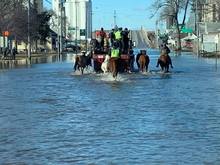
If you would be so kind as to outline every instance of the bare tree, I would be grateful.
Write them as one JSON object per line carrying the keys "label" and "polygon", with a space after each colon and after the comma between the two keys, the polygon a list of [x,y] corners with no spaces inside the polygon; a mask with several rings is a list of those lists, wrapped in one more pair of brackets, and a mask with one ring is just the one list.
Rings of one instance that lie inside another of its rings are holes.
{"label": "bare tree", "polygon": [[[16,40],[15,41],[15,43],[19,42],[23,42],[27,44],[28,32],[27,34],[28,28],[28,15],[27,0],[1,0],[0,3],[0,30],[1,32],[5,31],[9,31],[10,35],[10,39]],[[32,4],[30,8],[30,34],[31,44],[35,43],[37,42],[35,41],[40,39],[45,41],[45,38],[49,36],[49,24],[50,14],[46,12],[47,13],[38,14],[37,11]]]}
{"label": "bare tree", "polygon": [[11,13],[13,8],[13,4],[14,4],[12,0],[1,0],[0,5],[0,28],[1,32],[4,31],[8,30],[9,22],[11,21],[9,21],[11,17]]}
{"label": "bare tree", "polygon": [[[181,35],[181,30],[185,24],[186,17],[187,11],[189,4],[190,0],[155,0],[154,4],[153,5],[154,11],[153,16],[155,16],[159,11],[159,15],[161,19],[165,19],[170,18],[173,20],[173,24],[175,27],[177,35],[177,50],[181,50],[181,38],[180,33]],[[184,12],[182,22],[181,22],[179,16],[182,12]],[[181,23],[180,25],[180,21]]]}

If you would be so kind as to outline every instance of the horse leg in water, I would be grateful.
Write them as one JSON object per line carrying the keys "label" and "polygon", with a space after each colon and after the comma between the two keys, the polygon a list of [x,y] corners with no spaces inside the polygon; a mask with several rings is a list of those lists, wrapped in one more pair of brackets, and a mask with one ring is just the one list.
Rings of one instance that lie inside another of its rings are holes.
{"label": "horse leg in water", "polygon": [[113,77],[116,78],[118,73],[117,69],[118,65],[117,67],[117,62],[118,62],[116,58],[113,63]]}
{"label": "horse leg in water", "polygon": [[118,72],[118,59],[116,58],[111,58],[110,61],[110,69],[112,73],[114,79],[115,77],[116,79]]}
{"label": "horse leg in water", "polygon": [[161,68],[161,71],[166,71],[167,60],[165,55],[161,55],[158,60],[157,66],[157,68],[159,64]]}
{"label": "horse leg in water", "polygon": [[168,56],[161,56],[161,62],[163,66],[163,69],[162,69],[165,73],[168,72],[169,72],[169,63]]}
{"label": "horse leg in water", "polygon": [[140,64],[140,68],[141,72],[144,72],[145,70],[145,62],[143,60]]}
{"label": "horse leg in water", "polygon": [[74,71],[76,71],[77,67],[79,71],[79,57],[76,57],[75,60],[74,67]]}
{"label": "horse leg in water", "polygon": [[166,68],[164,63],[161,61],[160,62],[161,71],[165,71]]}
{"label": "horse leg in water", "polygon": [[139,58],[138,62],[140,66],[140,68],[139,68],[141,72],[144,72],[145,70],[146,63],[146,59],[145,55],[141,55]]}
{"label": "horse leg in water", "polygon": [[159,59],[158,59],[156,67],[160,67],[159,66],[161,67],[161,71],[164,71],[164,65],[163,61],[162,61]]}
{"label": "horse leg in water", "polygon": [[160,64],[160,60],[158,58],[156,67],[159,67]]}
{"label": "horse leg in water", "polygon": [[84,67],[81,67],[81,73],[83,76],[84,71]]}
{"label": "horse leg in water", "polygon": [[167,63],[165,67],[165,71],[166,73],[169,72],[169,63]]}

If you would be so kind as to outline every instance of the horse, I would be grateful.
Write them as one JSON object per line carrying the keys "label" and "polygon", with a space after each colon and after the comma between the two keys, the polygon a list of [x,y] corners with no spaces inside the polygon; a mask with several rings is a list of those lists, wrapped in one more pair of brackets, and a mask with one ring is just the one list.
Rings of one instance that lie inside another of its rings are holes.
{"label": "horse", "polygon": [[120,72],[128,72],[129,73],[131,71],[130,66],[130,56],[126,56],[122,55],[121,56],[119,60],[119,69],[118,67],[119,71]]}
{"label": "horse", "polygon": [[91,54],[87,54],[87,57],[85,54],[84,52],[82,55],[76,55],[75,59],[74,70],[76,71],[77,68],[80,72],[81,70],[81,74],[85,73],[84,72],[84,69],[90,65],[90,66],[92,65],[91,62]]}
{"label": "horse", "polygon": [[105,73],[109,71],[109,62],[111,57],[107,54],[105,57],[105,59],[101,66],[102,71]]}
{"label": "horse", "polygon": [[148,66],[150,61],[149,57],[146,53],[146,50],[141,50],[139,54],[137,54],[136,58],[136,62],[139,70],[143,72],[146,71],[148,71]]}
{"label": "horse", "polygon": [[96,52],[100,52],[101,50],[100,44],[99,43],[97,39],[92,39],[90,42],[90,44],[92,51]]}
{"label": "horse", "polygon": [[169,66],[170,64],[172,69],[173,68],[171,59],[169,55],[167,54],[162,53],[158,59],[157,64],[156,68],[157,67],[160,65],[162,71],[167,72],[169,72]]}
{"label": "horse", "polygon": [[120,58],[117,58],[114,57],[110,58],[110,59],[109,63],[110,61],[109,66],[111,74],[112,72],[113,78],[116,78],[118,74],[119,70],[119,66]]}
{"label": "horse", "polygon": [[141,72],[148,71],[148,67],[150,60],[148,55],[141,54],[138,60],[139,65],[139,69]]}

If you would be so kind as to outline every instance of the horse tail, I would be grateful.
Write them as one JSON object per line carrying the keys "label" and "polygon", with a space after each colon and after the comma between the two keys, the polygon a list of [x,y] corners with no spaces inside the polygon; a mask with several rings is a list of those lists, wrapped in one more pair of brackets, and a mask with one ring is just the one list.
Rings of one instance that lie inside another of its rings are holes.
{"label": "horse tail", "polygon": [[144,72],[145,62],[143,60],[140,64],[140,69],[143,73]]}
{"label": "horse tail", "polygon": [[139,62],[140,67],[140,71],[144,72],[144,69],[146,65],[146,59],[145,55],[141,55],[138,62]]}

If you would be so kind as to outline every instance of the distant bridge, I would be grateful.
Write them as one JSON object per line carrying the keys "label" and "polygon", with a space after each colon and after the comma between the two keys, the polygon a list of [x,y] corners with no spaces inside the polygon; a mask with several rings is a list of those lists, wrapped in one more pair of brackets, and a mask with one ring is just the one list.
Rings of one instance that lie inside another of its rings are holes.
{"label": "distant bridge", "polygon": [[[138,49],[145,48],[154,48],[156,47],[156,43],[155,40],[156,42],[155,32],[153,31],[149,31],[142,29],[140,30],[131,30],[129,35],[130,35],[131,40],[136,42],[135,43],[136,48],[140,48]],[[95,32],[93,32],[93,38],[95,38]],[[108,33],[111,31],[109,30],[104,30]]]}
{"label": "distant bridge", "polygon": [[155,38],[155,33],[153,32],[149,32],[145,30],[141,29],[143,30],[132,30],[130,35],[131,35],[132,42],[133,41],[135,41],[135,44],[137,48],[154,48],[156,47]]}

